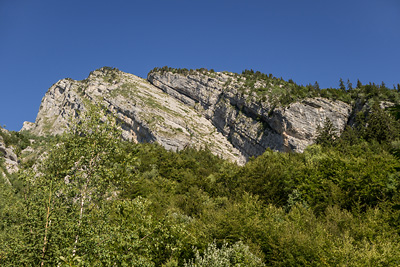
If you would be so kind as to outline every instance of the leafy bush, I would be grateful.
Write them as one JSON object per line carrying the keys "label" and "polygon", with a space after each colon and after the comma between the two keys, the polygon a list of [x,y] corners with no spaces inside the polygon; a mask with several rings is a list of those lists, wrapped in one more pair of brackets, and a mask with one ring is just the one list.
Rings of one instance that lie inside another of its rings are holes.
{"label": "leafy bush", "polygon": [[21,150],[25,149],[26,147],[30,145],[30,141],[28,140],[33,136],[26,132],[19,132],[11,131],[7,132],[2,130],[0,126],[0,135],[5,143],[6,147],[13,146],[15,149],[18,155],[20,154]]}
{"label": "leafy bush", "polygon": [[208,245],[202,256],[200,255],[199,251],[195,248],[195,258],[191,260],[187,263],[185,263],[185,267],[210,267],[249,266],[249,267],[253,266],[255,267],[264,266],[260,258],[258,258],[250,252],[248,247],[240,241],[230,246],[226,243],[223,244],[221,248],[218,248],[215,242]]}

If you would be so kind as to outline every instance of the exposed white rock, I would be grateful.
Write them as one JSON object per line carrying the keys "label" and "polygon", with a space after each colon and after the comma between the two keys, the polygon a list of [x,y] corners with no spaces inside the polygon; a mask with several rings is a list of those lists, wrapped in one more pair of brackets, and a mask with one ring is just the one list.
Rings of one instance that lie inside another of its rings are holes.
{"label": "exposed white rock", "polygon": [[[322,98],[311,98],[293,103],[286,107],[276,107],[266,94],[261,102],[256,92],[243,92],[242,88],[245,79],[235,80],[232,73],[208,73],[192,72],[187,75],[168,72],[153,72],[149,74],[148,81],[131,74],[108,68],[102,68],[91,73],[88,78],[82,81],[67,79],[61,80],[52,86],[43,98],[35,123],[25,123],[23,128],[39,135],[63,133],[68,128],[74,118],[79,118],[80,111],[85,111],[88,104],[102,104],[122,122],[123,137],[134,142],[157,142],[171,150],[181,150],[187,146],[198,147],[207,147],[215,154],[227,159],[243,164],[248,157],[261,155],[268,148],[279,151],[292,151],[301,152],[315,140],[317,128],[322,126],[328,118],[338,130],[342,131],[347,123],[352,108],[347,104]],[[254,87],[261,88],[273,86],[264,82],[257,82]]]}
{"label": "exposed white rock", "polygon": [[200,148],[207,147],[215,154],[240,164],[245,162],[243,155],[219,132],[215,128],[210,121],[203,117],[192,107],[185,104],[164,92],[147,81],[134,75],[106,68],[102,68],[91,73],[85,81],[76,81],[69,79],[65,79],[58,82],[51,87],[43,98],[32,132],[39,135],[52,134],[60,134],[66,130],[74,118],[79,118],[79,111],[85,110],[88,103],[104,105],[109,111],[113,113],[122,124],[124,138],[136,142],[157,142],[170,150],[180,150],[188,146]]}
{"label": "exposed white rock", "polygon": [[351,109],[349,105],[340,101],[334,101],[322,98],[310,98],[302,101],[291,104],[288,108],[281,108],[276,110],[268,121],[273,128],[275,130],[282,135],[286,147],[294,151],[303,151],[306,147],[314,142],[318,127],[322,127],[328,118],[332,122],[335,128],[339,130],[339,134],[344,129],[346,125],[351,112]]}
{"label": "exposed white rock", "polygon": [[20,131],[28,131],[32,130],[35,126],[35,123],[29,122],[30,121],[25,121],[23,124],[23,126]]}
{"label": "exposed white rock", "polygon": [[[156,86],[185,103],[195,107],[198,102],[202,109],[197,108],[205,117],[209,119],[218,130],[225,135],[240,152],[247,157],[260,155],[268,148],[280,151],[292,151],[301,152],[315,140],[317,127],[322,126],[326,119],[330,119],[338,130],[342,131],[346,125],[351,112],[351,106],[340,101],[334,101],[322,98],[307,99],[302,101],[293,103],[287,108],[275,108],[266,94],[265,101],[261,101],[252,93],[244,93],[237,90],[244,84],[240,80],[227,85],[226,83],[231,76],[225,73],[215,73],[208,75],[197,72],[190,75],[184,75],[176,73],[158,71],[149,73],[148,80]],[[254,87],[261,87],[267,85],[257,82]]]}

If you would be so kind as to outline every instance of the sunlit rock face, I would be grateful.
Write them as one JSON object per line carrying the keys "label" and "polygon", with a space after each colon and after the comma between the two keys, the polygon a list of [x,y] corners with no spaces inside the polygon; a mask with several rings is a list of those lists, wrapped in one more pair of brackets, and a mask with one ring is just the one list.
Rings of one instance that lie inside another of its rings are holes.
{"label": "sunlit rock face", "polygon": [[232,145],[222,133],[218,131],[211,121],[204,117],[191,106],[184,103],[175,97],[166,93],[146,80],[131,74],[125,73],[116,69],[102,68],[91,73],[88,78],[82,81],[77,81],[70,79],[63,79],[54,84],[43,97],[36,120],[34,124],[25,123],[34,134],[42,135],[51,134],[59,134],[67,130],[74,120],[79,120],[81,112],[86,110],[88,106],[93,104],[105,106],[119,121],[123,130],[123,137],[134,142],[156,142],[170,150],[181,150],[186,147],[207,148],[213,153],[231,161],[241,164],[245,164],[245,158],[239,150]]}
{"label": "sunlit rock face", "polygon": [[235,74],[223,72],[207,73],[196,72],[186,75],[168,72],[154,71],[149,74],[148,79],[155,86],[189,106],[194,108],[206,118],[247,158],[260,155],[268,148],[279,151],[290,151],[301,152],[316,139],[317,127],[322,127],[328,118],[340,133],[346,125],[351,112],[351,106],[341,101],[334,101],[322,98],[308,98],[291,104],[285,107],[279,107],[267,98],[262,99],[254,93],[240,90],[242,82],[232,82]]}
{"label": "sunlit rock face", "polygon": [[[79,120],[81,112],[86,110],[92,104],[105,106],[118,119],[123,130],[123,137],[134,142],[156,142],[170,150],[180,150],[186,147],[209,148],[212,153],[243,165],[249,157],[261,155],[268,148],[278,151],[288,151],[301,152],[316,139],[317,127],[322,127],[328,118],[341,133],[347,123],[352,110],[348,104],[319,97],[305,99],[285,105],[279,105],[267,94],[261,97],[253,92],[243,91],[242,86],[244,82],[242,78],[234,80],[237,74],[225,72],[206,72],[194,71],[185,75],[166,71],[151,71],[147,80],[118,70],[105,67],[90,73],[87,79],[80,81],[69,79],[60,80],[51,87],[43,98],[35,123],[25,122],[22,130],[29,130],[38,135],[59,134],[67,130],[75,120]],[[258,83],[254,85],[268,88],[269,84]]]}

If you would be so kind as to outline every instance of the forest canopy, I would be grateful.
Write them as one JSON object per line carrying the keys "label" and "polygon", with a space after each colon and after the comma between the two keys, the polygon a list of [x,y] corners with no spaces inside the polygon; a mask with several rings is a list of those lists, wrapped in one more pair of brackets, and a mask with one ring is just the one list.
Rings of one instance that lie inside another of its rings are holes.
{"label": "forest canopy", "polygon": [[[385,111],[375,102],[371,101],[370,109],[358,112],[354,127],[347,127],[339,137],[328,121],[319,131],[316,143],[301,153],[285,153],[268,150],[242,167],[215,156],[206,149],[198,150],[189,147],[177,152],[168,151],[156,144],[136,144],[122,140],[117,121],[101,109],[94,107],[67,133],[60,136],[37,139],[36,144],[46,146],[38,161],[23,160],[21,170],[11,175],[5,173],[0,179],[0,265],[5,266],[35,265],[64,266],[332,266],[400,266],[400,125],[397,105]],[[398,97],[371,85],[366,85],[356,93],[370,100],[383,95],[390,99]],[[25,149],[27,140],[36,138],[25,131],[8,137],[8,144]]]}

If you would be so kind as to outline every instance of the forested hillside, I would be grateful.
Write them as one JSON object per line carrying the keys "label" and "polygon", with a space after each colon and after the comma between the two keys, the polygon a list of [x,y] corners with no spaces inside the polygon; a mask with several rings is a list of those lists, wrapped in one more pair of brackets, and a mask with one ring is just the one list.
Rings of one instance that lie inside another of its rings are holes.
{"label": "forested hillside", "polygon": [[[305,90],[319,96],[340,99],[354,106],[353,122],[340,134],[329,120],[319,128],[315,144],[307,147],[303,153],[279,152],[268,149],[260,156],[251,158],[243,167],[212,154],[206,147],[199,150],[189,146],[176,152],[169,151],[160,145],[147,143],[137,144],[122,139],[122,132],[115,118],[105,109],[93,106],[66,133],[57,136],[37,137],[26,131],[5,136],[8,146],[13,146],[20,159],[20,171],[9,174],[1,161],[0,184],[0,266],[265,266],[400,266],[400,123],[399,92],[381,85],[359,85],[355,88],[333,89],[320,89],[290,84],[297,100]],[[251,71],[242,73],[250,77],[271,78]],[[293,101],[286,95],[281,95],[285,105]]]}

